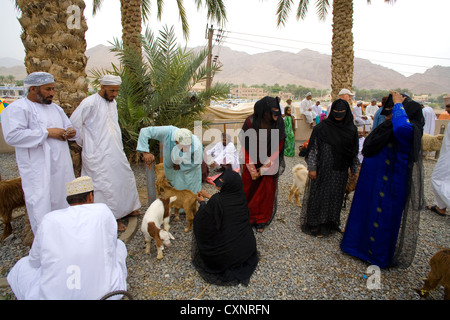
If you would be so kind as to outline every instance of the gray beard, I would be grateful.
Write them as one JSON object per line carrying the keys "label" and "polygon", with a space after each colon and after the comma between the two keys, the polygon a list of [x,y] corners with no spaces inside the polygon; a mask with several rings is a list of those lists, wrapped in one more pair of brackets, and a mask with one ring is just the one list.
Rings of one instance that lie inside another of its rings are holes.
{"label": "gray beard", "polygon": [[44,98],[38,91],[37,96],[37,101],[38,99],[39,103],[44,104],[48,104],[48,105],[52,103],[52,100],[48,99],[44,99]]}

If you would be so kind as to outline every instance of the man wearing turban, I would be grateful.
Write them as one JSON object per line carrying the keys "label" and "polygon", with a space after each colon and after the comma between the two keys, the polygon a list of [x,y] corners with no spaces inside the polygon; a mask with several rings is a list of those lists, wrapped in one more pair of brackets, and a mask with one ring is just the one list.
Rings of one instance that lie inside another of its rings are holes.
{"label": "man wearing turban", "polygon": [[67,140],[77,138],[77,131],[73,129],[70,121],[61,107],[53,103],[54,91],[54,79],[51,74],[44,72],[35,72],[28,75],[23,82],[28,92],[27,96],[12,103],[2,113],[2,128],[5,142],[15,148],[16,159],[26,201],[26,206],[32,231],[35,235],[39,225],[45,214],[51,211],[65,208],[69,206],[66,200],[65,183],[74,180],[73,166]]}
{"label": "man wearing turban", "polygon": [[76,141],[78,145],[82,147],[82,168],[81,175],[90,176],[93,180],[95,192],[95,202],[106,203],[113,213],[118,223],[118,231],[124,231],[127,227],[119,220],[128,215],[139,215],[141,206],[136,185],[135,177],[123,149],[122,135],[118,120],[117,103],[115,99],[118,95],[121,83],[121,77],[112,75],[104,75],[99,80],[102,88],[99,92],[84,99],[72,114],[70,119],[80,134]]}
{"label": "man wearing turban", "polygon": [[166,178],[170,181],[174,188],[181,190],[186,189],[190,190],[195,193],[200,192],[202,185],[202,174],[201,167],[203,156],[203,147],[200,141],[190,130],[183,128],[178,128],[174,126],[156,126],[150,127],[142,128],[139,135],[137,150],[143,153],[145,163],[150,166],[154,159],[154,155],[150,153],[148,139],[154,139],[160,141],[163,146],[163,161]]}
{"label": "man wearing turban", "polygon": [[314,123],[315,119],[317,115],[313,110],[312,92],[308,92],[303,100],[301,101],[300,106],[300,112],[305,116],[307,121],[311,126],[312,127]]}

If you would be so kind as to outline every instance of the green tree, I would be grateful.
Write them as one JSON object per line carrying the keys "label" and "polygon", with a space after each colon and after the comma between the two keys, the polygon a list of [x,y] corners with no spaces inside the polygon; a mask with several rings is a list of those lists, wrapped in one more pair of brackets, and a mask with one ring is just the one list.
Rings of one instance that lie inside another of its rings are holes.
{"label": "green tree", "polygon": [[[107,72],[122,76],[122,84],[117,98],[119,121],[123,136],[124,149],[130,161],[137,161],[139,156],[135,150],[139,132],[142,127],[169,125],[193,129],[194,121],[201,120],[207,101],[225,99],[229,91],[229,85],[216,83],[208,90],[197,93],[193,92],[194,84],[205,82],[208,72],[205,62],[209,49],[204,49],[198,52],[190,51],[178,45],[173,28],[164,27],[156,38],[148,29],[142,39],[142,46],[144,54],[144,59],[134,50],[124,46],[120,41],[115,41],[113,51],[117,53],[120,62],[120,66],[113,65],[113,71],[98,70],[94,71],[95,79],[92,84],[98,85],[98,78]],[[217,65],[213,64],[210,70],[212,74],[221,71]]]}

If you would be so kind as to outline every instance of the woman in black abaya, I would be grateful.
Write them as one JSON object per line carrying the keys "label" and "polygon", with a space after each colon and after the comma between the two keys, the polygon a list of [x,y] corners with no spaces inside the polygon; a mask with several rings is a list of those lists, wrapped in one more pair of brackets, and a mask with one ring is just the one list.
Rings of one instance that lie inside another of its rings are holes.
{"label": "woman in black abaya", "polygon": [[353,122],[353,116],[347,101],[339,99],[332,104],[329,116],[317,125],[314,128],[309,141],[305,158],[308,168],[308,180],[306,184],[302,209],[300,216],[300,224],[303,232],[317,236],[325,236],[335,231],[340,231],[340,215],[350,167],[352,174],[356,174],[358,169],[359,161],[357,157],[359,149],[357,129]]}
{"label": "woman in black abaya", "polygon": [[[204,280],[210,283],[218,285],[236,285],[240,283],[247,285],[258,263],[258,258],[255,238],[249,220],[249,211],[240,175],[227,167],[225,172],[214,181],[220,192],[211,196],[202,190],[198,195],[200,206],[194,218],[193,233],[192,257],[194,265]],[[203,200],[209,198],[208,203]]]}

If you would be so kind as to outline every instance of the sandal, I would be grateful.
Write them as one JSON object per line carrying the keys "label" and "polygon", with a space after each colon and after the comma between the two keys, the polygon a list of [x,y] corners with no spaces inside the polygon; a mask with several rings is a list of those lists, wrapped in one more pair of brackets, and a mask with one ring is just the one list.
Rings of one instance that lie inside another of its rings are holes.
{"label": "sandal", "polygon": [[446,214],[444,213],[442,213],[437,210],[437,206],[435,205],[433,206],[427,206],[426,208],[431,211],[436,213],[437,214],[441,216],[446,216]]}
{"label": "sandal", "polygon": [[264,225],[260,224],[256,225],[256,230],[258,233],[262,233],[264,230]]}

